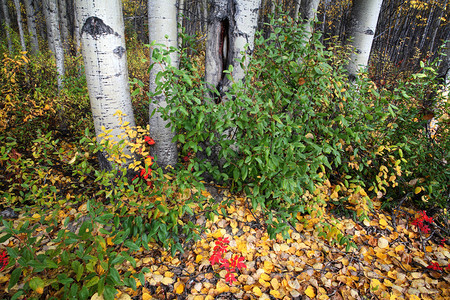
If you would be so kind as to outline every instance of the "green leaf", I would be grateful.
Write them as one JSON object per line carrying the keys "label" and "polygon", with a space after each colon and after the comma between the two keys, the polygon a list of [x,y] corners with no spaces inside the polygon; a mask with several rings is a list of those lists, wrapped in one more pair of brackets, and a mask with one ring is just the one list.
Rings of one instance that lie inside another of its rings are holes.
{"label": "green leaf", "polygon": [[22,268],[16,268],[11,274],[10,280],[9,281],[8,290],[9,290],[16,285],[20,277],[22,272]]}
{"label": "green leaf", "polygon": [[3,243],[11,237],[12,235],[8,233],[9,234],[6,234],[1,237],[0,238],[0,243]]}
{"label": "green leaf", "polygon": [[35,291],[39,289],[43,289],[45,285],[43,280],[41,278],[37,277],[34,277],[29,281],[29,285],[31,289]]}
{"label": "green leaf", "polygon": [[104,291],[103,295],[105,300],[114,300],[114,297],[117,292],[117,291],[114,287],[110,285],[106,285],[104,289]]}
{"label": "green leaf", "polygon": [[95,276],[89,280],[85,285],[85,286],[89,288],[90,287],[96,285],[99,281],[100,278],[97,276]]}

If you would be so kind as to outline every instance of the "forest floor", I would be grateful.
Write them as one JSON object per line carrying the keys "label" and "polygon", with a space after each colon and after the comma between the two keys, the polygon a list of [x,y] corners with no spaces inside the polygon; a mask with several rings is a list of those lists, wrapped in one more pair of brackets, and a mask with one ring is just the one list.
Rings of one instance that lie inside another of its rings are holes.
{"label": "forest floor", "polygon": [[[450,299],[450,244],[439,236],[439,228],[433,220],[411,208],[401,207],[391,213],[380,210],[381,203],[375,202],[376,208],[364,222],[356,222],[349,218],[329,214],[320,219],[311,215],[299,216],[297,225],[289,231],[290,238],[286,240],[279,235],[276,239],[270,240],[259,211],[250,212],[248,203],[242,198],[237,197],[229,207],[225,207],[228,216],[218,215],[212,221],[200,216],[193,221],[205,228],[199,241],[185,245],[185,252],[173,257],[158,244],[151,244],[148,251],[142,248],[132,254],[137,263],[135,268],[127,261],[117,269],[122,274],[127,271],[138,272],[146,266],[150,271],[145,276],[145,286],[137,281],[137,290],[122,287],[115,299],[310,299]],[[347,251],[344,246],[332,245],[317,234],[316,227],[323,226],[320,221],[328,218],[338,218],[340,231],[351,236],[356,246]],[[222,263],[238,256],[245,265],[236,275],[236,282],[226,282],[227,272],[221,263],[211,264],[211,258],[220,246],[224,252]],[[58,212],[62,229],[65,217],[73,217],[86,213],[86,203],[77,208],[69,207]],[[15,223],[38,220],[43,213],[37,209],[16,218]],[[7,290],[10,268],[0,273],[0,295]],[[15,240],[9,239],[3,246],[11,246]],[[106,239],[108,247],[117,247],[110,240]],[[422,232],[424,228],[432,228],[428,234]],[[96,294],[90,299],[104,299]]]}

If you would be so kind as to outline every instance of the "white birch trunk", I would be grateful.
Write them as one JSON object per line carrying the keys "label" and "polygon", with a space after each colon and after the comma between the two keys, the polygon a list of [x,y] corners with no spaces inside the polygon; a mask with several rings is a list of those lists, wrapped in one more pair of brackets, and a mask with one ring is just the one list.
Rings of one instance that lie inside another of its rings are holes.
{"label": "white birch trunk", "polygon": [[[76,0],[77,15],[80,22],[82,52],[84,60],[87,83],[97,141],[100,142],[105,138],[98,136],[103,133],[102,127],[111,131],[110,135],[114,141],[126,140],[127,136],[122,124],[127,122],[131,128],[135,127],[134,116],[131,101],[127,63],[127,56],[125,47],[124,28],[122,9],[122,4],[120,0],[99,1],[93,0]],[[105,160],[99,159],[103,169],[110,169],[119,166]],[[128,160],[124,161],[122,167],[127,166],[132,162],[132,156]],[[115,115],[119,110],[123,115],[121,125],[119,117]],[[125,154],[130,155],[129,150],[125,149]]]}
{"label": "white birch trunk", "polygon": [[55,58],[58,77],[57,76],[58,91],[61,91],[63,87],[63,82],[65,74],[64,59],[64,51],[60,34],[59,27],[58,4],[57,0],[45,0],[46,7],[44,9],[48,12],[46,13],[47,21],[47,28],[49,29],[48,36],[49,45],[50,44],[54,50],[54,56]]}
{"label": "white birch trunk", "polygon": [[[261,4],[261,0],[237,0],[233,1],[221,0],[215,0],[212,4],[212,10],[208,19],[208,29],[207,36],[205,80],[211,88],[216,87],[222,95],[226,91],[232,83],[225,77],[223,72],[232,64],[233,70],[231,74],[234,82],[243,80],[245,76],[245,70],[251,58],[254,48],[254,40],[257,26],[258,16],[258,12]],[[244,56],[244,50],[246,56],[245,61],[241,63]],[[224,98],[222,100],[226,101],[228,99]]]}
{"label": "white birch trunk", "polygon": [[[177,161],[177,146],[172,141],[176,133],[171,128],[166,126],[170,121],[164,120],[158,110],[161,107],[167,107],[165,95],[161,94],[150,99],[150,104],[149,108],[150,114],[150,136],[155,140],[155,144],[151,150],[156,159],[156,164],[164,170],[169,166],[174,166]],[[149,43],[155,42],[158,44],[164,44],[166,48],[173,47],[177,48],[177,13],[176,0],[149,0],[148,5],[149,29]],[[150,91],[153,92],[156,90],[156,75],[164,68],[159,64],[155,64],[150,72]],[[178,67],[179,61],[178,53],[172,53],[170,56],[172,66]],[[151,48],[150,58],[152,64],[152,50]]]}
{"label": "white birch trunk", "polygon": [[70,45],[70,38],[68,26],[68,20],[67,9],[66,0],[59,0],[59,9],[60,29],[61,35],[63,43],[64,49],[68,50]]}
{"label": "white birch trunk", "polygon": [[9,54],[12,55],[14,50],[11,38],[10,32],[11,28],[11,23],[8,8],[6,2],[8,0],[0,0],[1,2],[3,13],[5,19],[6,33],[8,45]]}
{"label": "white birch trunk", "polygon": [[16,14],[19,31],[19,35],[21,44],[22,51],[25,52],[27,51],[26,46],[23,28],[22,23],[21,9],[20,5],[19,0],[14,0],[14,5],[16,10]]}
{"label": "white birch trunk", "polygon": [[182,32],[183,20],[185,8],[185,0],[178,0],[178,7],[177,22],[180,27],[179,27],[177,32],[178,34],[178,41],[177,43],[180,48],[182,47],[182,39],[181,34]]}
{"label": "white birch trunk", "polygon": [[[223,72],[229,63],[227,60],[227,47],[229,31],[228,10],[228,0],[216,0],[211,3],[211,11],[209,14],[207,25],[207,39],[205,59],[205,80],[209,88],[212,89],[216,88],[220,91],[222,85],[221,81],[225,78]],[[211,94],[208,98],[208,100],[212,100],[216,97]]]}
{"label": "white birch trunk", "polygon": [[75,9],[74,14],[74,37],[76,56],[81,55],[81,37],[80,26],[82,26],[81,22],[78,17],[78,14],[77,9]]}
{"label": "white birch trunk", "polygon": [[[447,94],[447,99],[450,94],[450,40],[448,40],[446,41],[445,50],[446,56],[445,58],[447,62],[447,69],[445,77],[445,82]],[[450,36],[449,37],[450,39]]]}
{"label": "white birch trunk", "polygon": [[[230,62],[233,67],[232,77],[235,82],[243,80],[245,76],[245,68],[247,67],[254,49],[254,40],[257,27],[258,16],[258,12],[261,4],[261,0],[237,0],[231,1],[230,22],[230,27],[228,57],[230,58]],[[241,61],[244,56],[241,52],[245,52],[246,56],[245,60],[241,65]],[[223,85],[226,86],[231,83],[228,83]]]}
{"label": "white birch trunk", "polygon": [[301,18],[302,18],[306,25],[306,31],[308,34],[308,39],[312,34],[314,28],[311,27],[311,22],[315,19],[320,1],[321,0],[303,0],[301,1],[300,12]]}
{"label": "white birch trunk", "polygon": [[25,5],[27,18],[28,31],[29,31],[31,46],[31,52],[34,56],[35,55],[39,52],[39,44],[37,34],[36,17],[36,13],[33,4],[32,5],[33,0],[23,0],[25,1]]}
{"label": "white birch trunk", "polygon": [[352,53],[347,69],[351,80],[356,77],[360,70],[367,68],[371,49],[378,19],[382,3],[382,0],[355,0],[353,6],[351,16],[350,36],[352,40],[351,43],[354,49],[354,53]]}

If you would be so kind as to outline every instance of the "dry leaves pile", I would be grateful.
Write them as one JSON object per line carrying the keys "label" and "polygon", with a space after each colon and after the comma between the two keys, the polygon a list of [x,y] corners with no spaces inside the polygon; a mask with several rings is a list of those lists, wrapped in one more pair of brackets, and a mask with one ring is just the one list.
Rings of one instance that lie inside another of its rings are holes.
{"label": "dry leaves pile", "polygon": [[[450,249],[447,244],[437,245],[423,239],[416,227],[409,226],[411,222],[402,215],[397,216],[395,229],[390,216],[380,212],[370,216],[371,220],[359,224],[349,219],[342,219],[339,224],[341,231],[352,236],[358,248],[345,252],[344,247],[331,245],[316,235],[315,227],[320,225],[317,219],[312,219],[307,216],[304,225],[298,224],[295,230],[290,230],[290,239],[270,240],[258,216],[251,213],[243,199],[235,202],[233,206],[227,208],[228,216],[217,216],[213,222],[199,217],[196,223],[206,225],[207,231],[199,241],[179,257],[171,258],[168,253],[156,247],[152,252],[142,254],[138,262],[139,267],[149,267],[152,271],[146,275],[146,285],[139,287],[137,291],[126,290],[118,297],[138,299],[306,299],[398,299],[450,299],[450,270],[446,269],[450,261]],[[238,254],[244,257],[247,268],[236,274],[237,282],[231,285],[227,284],[224,279],[226,272],[217,265],[211,266],[209,259],[213,251],[216,240],[220,237],[227,237],[231,240],[225,258],[230,258],[232,254]],[[433,270],[427,267],[433,263],[438,263],[445,270]]]}
{"label": "dry leaves pile", "polygon": [[[185,253],[174,257],[155,244],[147,251],[143,249],[134,253],[137,264],[135,269],[127,262],[118,269],[119,273],[140,271],[144,266],[151,270],[145,274],[145,286],[137,281],[137,290],[123,289],[116,295],[118,299],[280,299],[450,299],[450,271],[447,267],[450,262],[450,248],[447,243],[434,244],[418,231],[407,215],[419,215],[413,211],[405,208],[396,215],[396,220],[378,210],[370,216],[371,220],[358,223],[342,217],[337,225],[342,232],[352,237],[358,248],[346,252],[344,246],[332,245],[318,236],[316,227],[321,225],[320,220],[307,215],[301,217],[303,221],[289,231],[290,239],[284,241],[280,236],[275,240],[270,240],[258,211],[252,213],[244,199],[238,198],[232,206],[226,208],[228,216],[216,216],[213,221],[200,217],[196,219],[196,223],[207,228],[198,242],[187,246]],[[210,260],[216,240],[221,237],[227,237],[231,241],[223,258],[228,259],[233,255],[243,256],[246,267],[236,274],[237,281],[230,285],[225,281],[226,272],[219,264],[211,265]],[[3,291],[10,275],[0,275],[0,283]],[[442,266],[442,271],[428,268],[433,264]],[[90,299],[104,299],[96,294]]]}

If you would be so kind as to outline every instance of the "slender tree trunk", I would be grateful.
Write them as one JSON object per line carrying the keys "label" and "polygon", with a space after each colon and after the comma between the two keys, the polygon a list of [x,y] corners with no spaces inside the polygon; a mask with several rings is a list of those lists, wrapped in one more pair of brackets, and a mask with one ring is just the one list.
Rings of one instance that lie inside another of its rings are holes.
{"label": "slender tree trunk", "polygon": [[[124,26],[122,11],[122,4],[120,0],[110,0],[106,1],[96,0],[76,0],[77,15],[80,22],[82,51],[84,60],[87,83],[97,141],[100,142],[105,138],[99,135],[105,130],[111,130],[112,139],[117,142],[128,138],[122,124],[128,123],[131,128],[135,127],[135,124],[131,101],[127,63],[127,56],[125,47]],[[114,167],[120,167],[103,158],[100,154],[100,162],[102,169],[110,169]],[[123,114],[121,124],[119,116],[115,115],[119,111]],[[126,167],[131,162],[131,158],[125,162]],[[130,154],[128,150],[124,149],[126,154]]]}
{"label": "slender tree trunk", "polygon": [[39,51],[39,44],[37,35],[36,16],[35,10],[33,4],[33,0],[24,0],[25,4],[27,19],[28,30],[29,32],[31,44],[31,52],[34,56],[35,55],[40,52]]}
{"label": "slender tree trunk", "polygon": [[300,8],[300,14],[302,18],[306,25],[306,30],[309,34],[307,35],[310,37],[314,29],[314,28],[311,27],[311,22],[315,19],[318,8],[320,1],[321,0],[302,0],[302,2]]}
{"label": "slender tree trunk", "polygon": [[11,37],[10,34],[11,27],[11,23],[8,9],[6,1],[8,0],[0,0],[2,5],[3,13],[5,20],[6,29],[6,33],[8,45],[9,54],[12,55],[14,50]]}
{"label": "slender tree trunk", "polygon": [[[174,166],[177,161],[177,145],[171,141],[176,134],[171,127],[166,127],[169,121],[163,119],[158,109],[167,106],[166,99],[164,93],[151,98],[149,110],[150,112],[150,135],[155,141],[155,145],[153,146],[152,153],[156,158],[156,164],[164,170],[169,166]],[[176,0],[149,0],[148,5],[149,29],[149,43],[155,42],[166,46],[164,47],[177,47],[177,13]],[[160,64],[155,64],[150,72],[150,91],[154,92],[157,86],[155,80],[158,73],[164,69]],[[170,55],[172,66],[178,67],[179,59],[177,52]],[[152,57],[153,51],[151,48],[150,59],[153,63]]]}
{"label": "slender tree trunk", "polygon": [[24,34],[22,23],[21,9],[20,5],[19,0],[14,0],[14,5],[16,10],[16,14],[19,31],[19,35],[21,44],[22,51],[25,52],[27,51]]}
{"label": "slender tree trunk", "polygon": [[[225,76],[224,70],[228,68],[229,62],[227,59],[227,49],[229,30],[228,7],[228,0],[216,0],[211,3],[211,11],[208,18],[207,41],[205,59],[205,81],[207,82],[208,86],[212,90],[216,88],[221,92],[222,82]],[[211,94],[209,99],[214,99],[214,95]]]}
{"label": "slender tree trunk", "polygon": [[63,82],[65,74],[64,59],[64,51],[63,47],[60,33],[59,29],[58,4],[57,0],[45,0],[46,6],[45,10],[47,11],[47,28],[49,29],[48,36],[49,45],[53,45],[54,53],[55,58],[58,77],[57,77],[58,91],[61,91],[63,87]]}
{"label": "slender tree trunk", "polygon": [[60,0],[58,1],[59,7],[60,30],[64,48],[68,54],[69,50],[71,41],[70,42],[70,37],[68,24],[68,20],[67,7],[66,0]]}
{"label": "slender tree trunk", "polygon": [[[219,0],[215,0],[212,4],[212,11],[208,23],[208,31],[206,57],[206,72],[205,77],[208,84],[212,87],[216,87],[222,94],[227,91],[231,83],[223,73],[231,64],[233,70],[231,74],[234,82],[243,80],[245,76],[245,69],[249,62],[254,49],[254,40],[257,26],[258,12],[261,4],[261,0],[237,0],[233,1]],[[243,50],[246,56],[244,61],[241,60],[244,59]]]}
{"label": "slender tree trunk", "polygon": [[77,9],[75,9],[74,12],[74,23],[73,30],[74,40],[75,46],[74,44],[76,54],[77,56],[81,54],[81,33],[80,26],[82,26],[81,21],[80,19],[79,21],[79,15]]}
{"label": "slender tree trunk", "polygon": [[181,35],[183,22],[185,11],[184,13],[185,7],[185,0],[178,0],[178,7],[177,22],[179,26],[178,29],[177,34],[178,32],[178,41],[177,43],[180,48],[183,46],[182,43],[182,39]]}
{"label": "slender tree trunk", "polygon": [[351,80],[356,77],[360,69],[367,67],[378,18],[382,2],[382,0],[355,0],[353,6],[350,18],[351,18],[350,30],[349,34],[352,40],[351,44],[354,48],[354,52],[351,56],[350,61],[347,67]]}
{"label": "slender tree trunk", "polygon": [[444,54],[445,52],[446,56],[444,59],[446,60],[446,66],[445,79],[445,83],[447,94],[447,98],[449,97],[450,93],[450,35],[449,35],[445,45],[445,49]]}

